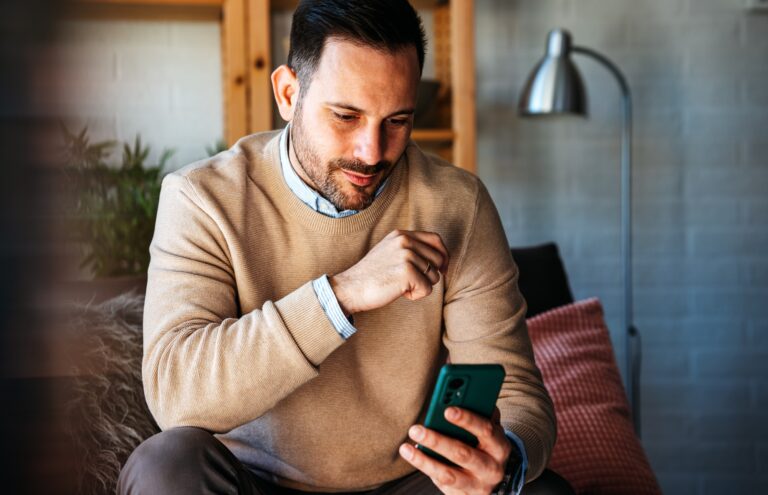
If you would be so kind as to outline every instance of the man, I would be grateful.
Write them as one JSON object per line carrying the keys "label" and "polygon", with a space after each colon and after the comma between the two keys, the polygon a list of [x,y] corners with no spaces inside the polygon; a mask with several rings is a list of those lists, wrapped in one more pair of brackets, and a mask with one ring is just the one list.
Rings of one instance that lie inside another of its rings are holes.
{"label": "man", "polygon": [[[498,216],[486,189],[473,175],[422,153],[409,139],[424,53],[424,34],[418,17],[407,1],[323,1],[301,1],[293,18],[289,61],[271,75],[279,113],[291,124],[283,131],[246,136],[228,151],[170,174],[164,180],[151,256],[145,311],[144,385],[148,404],[163,432],[143,443],[130,458],[118,482],[121,493],[298,493],[309,492],[436,493],[513,493],[543,471],[554,443],[555,422],[551,403],[534,362],[524,319],[526,306],[517,289],[517,275]],[[475,449],[420,426],[437,372],[447,358],[456,363],[500,362],[507,374],[492,421],[454,407],[446,418],[478,436]],[[417,441],[456,463],[453,468],[432,459],[412,447]]]}

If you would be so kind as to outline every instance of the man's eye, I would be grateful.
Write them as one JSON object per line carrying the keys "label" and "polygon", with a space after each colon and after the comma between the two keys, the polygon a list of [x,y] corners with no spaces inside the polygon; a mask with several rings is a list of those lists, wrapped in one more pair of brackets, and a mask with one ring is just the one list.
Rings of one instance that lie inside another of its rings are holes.
{"label": "man's eye", "polygon": [[334,112],[333,113],[334,117],[338,120],[345,122],[351,122],[355,120],[357,116],[348,114],[342,114]]}
{"label": "man's eye", "polygon": [[408,119],[391,119],[389,120],[390,124],[397,126],[404,126],[408,124]]}

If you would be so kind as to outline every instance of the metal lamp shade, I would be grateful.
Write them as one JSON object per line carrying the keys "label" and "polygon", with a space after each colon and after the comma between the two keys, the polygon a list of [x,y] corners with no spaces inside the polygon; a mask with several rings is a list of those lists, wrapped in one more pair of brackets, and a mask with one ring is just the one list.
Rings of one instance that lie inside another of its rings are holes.
{"label": "metal lamp shade", "polygon": [[519,104],[518,110],[521,116],[536,116],[569,113],[583,116],[587,115],[587,99],[584,85],[581,77],[577,69],[570,59],[571,47],[571,40],[570,35],[566,30],[557,29],[550,32],[548,38],[546,55],[536,66],[529,77],[524,87]]}

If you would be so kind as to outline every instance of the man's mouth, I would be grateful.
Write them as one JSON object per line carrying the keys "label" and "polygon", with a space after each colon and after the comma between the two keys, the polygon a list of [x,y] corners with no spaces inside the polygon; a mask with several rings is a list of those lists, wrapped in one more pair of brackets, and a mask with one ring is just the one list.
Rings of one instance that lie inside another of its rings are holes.
{"label": "man's mouth", "polygon": [[367,175],[357,173],[342,169],[342,172],[349,181],[355,185],[363,187],[368,186],[373,183],[375,178],[376,178],[377,174]]}

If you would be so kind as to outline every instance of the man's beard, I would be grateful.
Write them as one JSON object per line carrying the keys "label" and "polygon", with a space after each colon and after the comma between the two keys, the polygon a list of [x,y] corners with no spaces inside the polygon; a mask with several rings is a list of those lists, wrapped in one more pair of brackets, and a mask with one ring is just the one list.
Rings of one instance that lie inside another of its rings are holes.
{"label": "man's beard", "polygon": [[[329,161],[327,167],[323,167],[320,159],[310,142],[302,125],[300,106],[296,109],[295,116],[290,126],[291,132],[290,138],[299,165],[312,182],[315,189],[326,199],[333,204],[338,211],[349,210],[362,210],[370,206],[375,198],[375,193],[392,170],[391,161],[381,161],[374,165],[368,165],[359,160],[349,160],[342,158],[336,158]],[[373,184],[366,186],[359,186],[346,180],[339,170],[345,170],[366,175],[378,174],[384,171]],[[350,194],[343,191],[345,186],[353,188],[355,194]]]}

